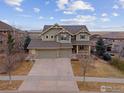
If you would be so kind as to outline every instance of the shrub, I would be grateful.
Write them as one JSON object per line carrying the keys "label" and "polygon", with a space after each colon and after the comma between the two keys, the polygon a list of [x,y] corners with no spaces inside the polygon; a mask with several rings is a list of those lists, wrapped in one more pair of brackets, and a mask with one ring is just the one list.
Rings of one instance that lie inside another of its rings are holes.
{"label": "shrub", "polygon": [[109,61],[111,60],[111,55],[110,54],[106,52],[106,53],[103,54],[103,58],[104,60]]}
{"label": "shrub", "polygon": [[99,56],[103,56],[103,55],[106,51],[106,47],[102,38],[99,38],[97,42],[96,43],[96,48],[95,46],[96,50],[96,54]]}
{"label": "shrub", "polygon": [[118,69],[124,72],[124,61],[116,57],[115,59],[114,57],[110,63],[112,65]]}

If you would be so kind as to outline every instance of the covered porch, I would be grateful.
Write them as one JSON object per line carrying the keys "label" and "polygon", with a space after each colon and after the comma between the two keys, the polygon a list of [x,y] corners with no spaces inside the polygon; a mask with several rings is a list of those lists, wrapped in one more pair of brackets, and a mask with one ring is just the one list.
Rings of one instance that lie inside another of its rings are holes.
{"label": "covered porch", "polygon": [[90,45],[73,45],[72,52],[74,54],[81,54],[90,55],[91,47]]}

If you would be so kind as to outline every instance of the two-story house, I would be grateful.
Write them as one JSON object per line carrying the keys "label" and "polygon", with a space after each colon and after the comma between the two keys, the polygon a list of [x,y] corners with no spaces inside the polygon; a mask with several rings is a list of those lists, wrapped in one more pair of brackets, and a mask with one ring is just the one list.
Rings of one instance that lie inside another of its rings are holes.
{"label": "two-story house", "polygon": [[82,53],[88,55],[90,54],[90,41],[89,36],[90,38],[90,33],[85,25],[60,25],[56,24],[54,25],[45,25],[42,32],[41,33],[40,39],[32,39],[28,47],[28,50],[29,48],[31,54],[35,54],[37,58],[67,58],[72,56],[72,54],[77,54]]}

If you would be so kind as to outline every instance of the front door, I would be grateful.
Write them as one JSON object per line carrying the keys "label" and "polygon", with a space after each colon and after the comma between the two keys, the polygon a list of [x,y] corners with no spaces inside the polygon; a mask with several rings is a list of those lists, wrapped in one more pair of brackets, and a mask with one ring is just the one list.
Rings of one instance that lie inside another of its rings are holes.
{"label": "front door", "polygon": [[76,52],[76,45],[73,45],[72,52],[74,55]]}

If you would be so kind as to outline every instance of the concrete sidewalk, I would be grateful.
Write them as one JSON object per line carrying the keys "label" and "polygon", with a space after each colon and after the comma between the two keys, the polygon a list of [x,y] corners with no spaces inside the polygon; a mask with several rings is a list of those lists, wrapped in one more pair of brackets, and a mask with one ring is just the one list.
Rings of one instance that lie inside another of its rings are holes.
{"label": "concrete sidewalk", "polygon": [[[47,92],[39,92],[41,91],[37,92],[39,91],[35,92],[31,91],[25,92],[11,91],[0,91],[0,93],[49,93]],[[124,93],[124,92],[93,92],[82,91],[80,92],[78,93]],[[52,93],[64,93],[62,92],[49,92]],[[63,92],[66,93],[76,93],[74,92]]]}
{"label": "concrete sidewalk", "polygon": [[[124,84],[124,79],[122,78],[103,78],[99,77],[101,78],[97,77],[85,77],[85,81],[98,82],[103,82],[116,83],[120,83]],[[83,77],[75,77],[75,81],[83,81]]]}
{"label": "concrete sidewalk", "polygon": [[70,59],[62,58],[60,59],[42,59],[36,60],[36,61],[33,67],[28,76],[28,77],[23,83],[19,89],[19,93],[20,92],[28,93],[30,91],[33,91],[29,93],[37,93],[37,92],[42,93],[79,93],[79,89],[78,88],[75,79],[74,81],[74,76],[72,70],[71,64],[70,63]]}
{"label": "concrete sidewalk", "polygon": [[[38,80],[42,80],[40,79],[44,80],[48,79],[46,80],[57,80],[72,81],[73,80],[78,81],[82,81],[83,79],[83,77],[77,77],[79,76],[74,77],[70,76],[46,76],[40,75],[42,76],[38,75],[34,75],[36,76],[30,75],[26,76],[12,76],[12,80],[32,80],[33,79]],[[109,78],[95,77],[85,77],[86,82],[87,81],[96,82],[102,82],[117,83],[123,83],[124,85],[124,79],[122,78]],[[9,80],[9,77],[7,76],[0,76],[0,80]]]}

